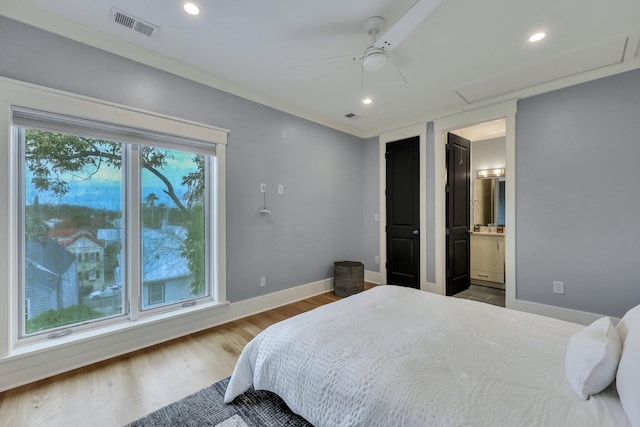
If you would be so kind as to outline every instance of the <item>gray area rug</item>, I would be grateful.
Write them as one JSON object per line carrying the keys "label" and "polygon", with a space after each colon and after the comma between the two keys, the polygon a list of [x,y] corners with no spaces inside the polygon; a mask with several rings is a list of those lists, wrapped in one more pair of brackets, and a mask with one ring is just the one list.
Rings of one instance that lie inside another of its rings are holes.
{"label": "gray area rug", "polygon": [[237,398],[230,404],[223,404],[223,397],[230,378],[226,378],[202,390],[179,401],[158,410],[134,422],[127,425],[127,427],[169,427],[185,426],[194,427],[199,426],[234,427],[276,426],[296,427],[301,426],[307,427],[311,425],[303,418],[291,412],[282,399],[273,393],[266,391],[257,391],[252,389]]}

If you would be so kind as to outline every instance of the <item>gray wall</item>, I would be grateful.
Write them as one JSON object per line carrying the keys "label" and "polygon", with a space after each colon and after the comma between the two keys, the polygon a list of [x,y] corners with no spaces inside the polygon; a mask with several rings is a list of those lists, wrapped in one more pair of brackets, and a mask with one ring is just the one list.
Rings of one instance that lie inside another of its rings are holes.
{"label": "gray wall", "polygon": [[[516,208],[517,230],[516,254],[517,298],[530,301],[619,317],[629,308],[640,303],[640,231],[640,69],[519,101],[516,125]],[[553,280],[565,282],[565,295],[552,294]]]}
{"label": "gray wall", "polygon": [[380,265],[375,263],[375,257],[380,255],[380,222],[375,220],[375,214],[379,215],[380,211],[379,205],[380,201],[379,190],[380,169],[379,162],[379,138],[376,137],[365,140],[363,160],[364,161],[363,180],[363,236],[364,240],[363,245],[364,250],[363,255],[363,262],[365,266],[365,270],[376,272],[380,272]]}
{"label": "gray wall", "polygon": [[[236,301],[332,277],[334,260],[363,260],[363,158],[365,144],[363,140],[310,122],[185,79],[5,18],[0,18],[0,75],[37,84],[230,129],[227,169],[227,273],[227,293],[229,300]],[[258,214],[262,201],[258,183],[267,183],[267,203],[272,213],[266,217]],[[277,184],[285,185],[285,195],[276,196]],[[259,276],[267,276],[267,287],[259,288]]]}

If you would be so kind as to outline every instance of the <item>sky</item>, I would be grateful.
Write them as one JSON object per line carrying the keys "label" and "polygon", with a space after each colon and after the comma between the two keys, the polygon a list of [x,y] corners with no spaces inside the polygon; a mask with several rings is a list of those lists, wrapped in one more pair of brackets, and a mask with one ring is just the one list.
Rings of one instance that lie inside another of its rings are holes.
{"label": "sky", "polygon": [[[122,170],[102,164],[98,170],[92,175],[90,179],[86,179],[86,174],[65,174],[61,177],[68,183],[69,192],[63,196],[58,196],[50,192],[37,191],[30,182],[34,174],[27,169],[26,178],[26,204],[31,206],[37,193],[40,204],[64,204],[86,206],[101,209],[120,211],[122,207]],[[182,197],[187,189],[181,185],[183,175],[196,169],[195,165],[192,160],[194,155],[190,153],[172,151],[174,157],[167,166],[162,169],[163,174],[171,181],[178,196]],[[151,173],[144,171],[143,178],[142,201],[152,192],[157,196],[156,205],[163,203],[169,206],[174,206],[171,200],[162,190],[166,188],[160,179]]]}

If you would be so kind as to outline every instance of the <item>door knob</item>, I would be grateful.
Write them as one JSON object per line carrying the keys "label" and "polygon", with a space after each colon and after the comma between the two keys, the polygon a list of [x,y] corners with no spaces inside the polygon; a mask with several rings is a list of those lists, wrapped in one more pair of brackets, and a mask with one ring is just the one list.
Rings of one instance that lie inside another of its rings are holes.
{"label": "door knob", "polygon": [[419,230],[417,229],[413,231],[413,235],[419,235]]}

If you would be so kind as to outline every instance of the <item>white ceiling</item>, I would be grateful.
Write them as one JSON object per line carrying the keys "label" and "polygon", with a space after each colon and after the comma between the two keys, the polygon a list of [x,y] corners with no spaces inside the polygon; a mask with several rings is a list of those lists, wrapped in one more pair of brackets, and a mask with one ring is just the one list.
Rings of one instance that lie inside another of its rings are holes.
{"label": "white ceiling", "polygon": [[[640,37],[640,0],[444,0],[393,52],[397,65],[407,79],[407,85],[391,65],[377,72],[365,72],[364,88],[374,99],[373,105],[365,106],[360,103],[362,88],[360,64],[349,59],[321,61],[317,59],[360,55],[372,40],[363,27],[369,16],[383,16],[389,27],[413,5],[416,0],[195,0],[202,12],[196,18],[185,14],[180,0],[3,0],[0,13],[199,81],[294,114],[364,137],[412,123],[469,108],[468,103],[483,103],[517,95],[519,90],[596,69],[589,78],[640,67],[638,41]],[[155,37],[149,38],[111,22],[109,17],[112,6],[160,28]],[[528,35],[541,30],[549,33],[544,40],[534,45],[527,42]],[[357,119],[344,118],[346,113],[356,113]]]}
{"label": "white ceiling", "polygon": [[471,141],[471,142],[475,142],[490,139],[505,137],[506,133],[506,120],[503,118],[481,123],[480,123],[467,127],[459,129],[451,130],[451,132]]}

